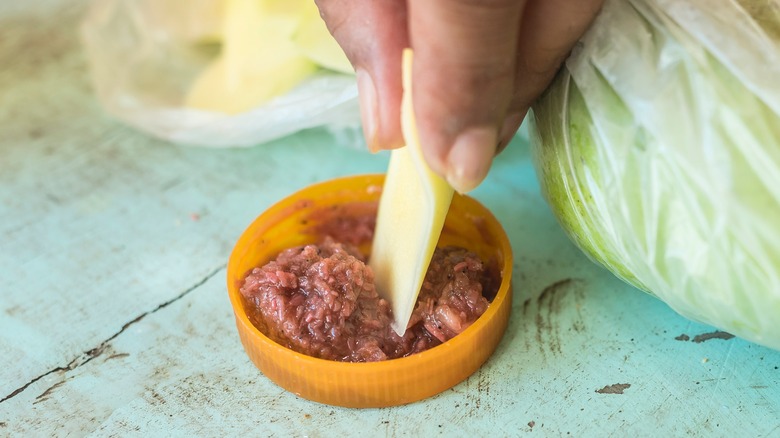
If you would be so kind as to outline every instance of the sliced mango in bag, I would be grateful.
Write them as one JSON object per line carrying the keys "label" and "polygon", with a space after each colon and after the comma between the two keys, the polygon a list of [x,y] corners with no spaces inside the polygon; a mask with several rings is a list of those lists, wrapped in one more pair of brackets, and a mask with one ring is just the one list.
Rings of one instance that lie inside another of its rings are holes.
{"label": "sliced mango in bag", "polygon": [[196,80],[185,98],[185,105],[190,107],[233,114],[246,111],[287,92],[318,70],[320,66],[342,72],[351,72],[352,68],[343,52],[328,31],[314,2],[310,0],[227,0],[224,6],[224,18],[222,32],[222,49],[219,55]]}

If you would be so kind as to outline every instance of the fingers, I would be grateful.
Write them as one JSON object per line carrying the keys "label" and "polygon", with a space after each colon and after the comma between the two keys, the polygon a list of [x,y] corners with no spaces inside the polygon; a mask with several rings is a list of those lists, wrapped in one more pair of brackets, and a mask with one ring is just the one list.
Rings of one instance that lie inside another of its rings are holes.
{"label": "fingers", "polygon": [[405,0],[315,0],[322,16],[333,36],[344,50],[349,60],[355,68],[360,100],[361,117],[364,133],[369,149],[373,151],[398,147],[403,145],[400,123],[400,108],[402,92],[401,77],[401,58],[402,50],[409,45],[406,4]]}
{"label": "fingers", "polygon": [[[586,30],[600,10],[603,0],[529,0],[523,14],[517,51],[517,69],[514,94],[509,108],[507,120],[517,120],[518,115],[524,115],[530,106],[549,84],[574,45]],[[510,128],[503,134],[511,137],[501,139],[507,143],[520,124],[516,127],[509,135]]]}
{"label": "fingers", "polygon": [[514,86],[518,31],[524,0],[426,0],[409,2],[409,34],[416,56],[413,64],[414,104],[420,138],[426,159],[433,170],[445,176],[453,187],[460,192],[470,191],[485,178],[495,154],[500,130],[510,103]]}
{"label": "fingers", "polygon": [[407,2],[403,0],[316,0],[324,20],[356,69],[364,133],[370,150],[387,149],[403,145],[400,125],[401,81],[401,54],[404,47],[414,47],[414,105],[419,133],[426,159],[433,170],[445,176],[453,187],[462,192],[470,191],[484,179],[496,153],[505,147],[521,124],[530,105],[547,86],[574,44],[591,23],[604,0],[526,0],[488,0],[428,0]]}

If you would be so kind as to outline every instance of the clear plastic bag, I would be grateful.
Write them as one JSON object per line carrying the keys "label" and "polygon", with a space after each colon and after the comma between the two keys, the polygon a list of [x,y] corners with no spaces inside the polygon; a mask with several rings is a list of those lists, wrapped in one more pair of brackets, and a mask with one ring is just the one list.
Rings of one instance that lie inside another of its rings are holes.
{"label": "clear plastic bag", "polygon": [[198,76],[216,56],[216,41],[219,37],[221,0],[94,0],[82,26],[82,37],[96,93],[103,107],[116,118],[157,137],[181,144],[217,147],[251,146],[279,138],[307,128],[326,127],[354,147],[363,148],[355,77],[322,69],[288,92],[247,111],[231,114],[193,109],[184,105],[186,94]]}
{"label": "clear plastic bag", "polygon": [[557,78],[533,109],[534,158],[543,191],[560,222],[575,243],[590,256],[624,280],[659,297],[683,316],[715,326],[760,344],[780,350],[780,112],[780,0],[742,0],[713,2],[708,0],[607,0],[599,17],[575,49]]}

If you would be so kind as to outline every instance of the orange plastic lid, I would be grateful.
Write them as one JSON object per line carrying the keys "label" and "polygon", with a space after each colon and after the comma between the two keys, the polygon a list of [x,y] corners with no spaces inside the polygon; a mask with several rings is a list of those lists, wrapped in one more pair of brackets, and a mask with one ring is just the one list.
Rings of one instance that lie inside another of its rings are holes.
{"label": "orange plastic lid", "polygon": [[[402,358],[370,363],[346,363],[315,358],[291,350],[269,339],[249,321],[239,289],[247,272],[270,261],[286,248],[319,241],[319,230],[329,217],[375,213],[384,180],[384,175],[364,175],[336,179],[310,186],[275,204],[258,217],[241,235],[230,257],[227,270],[227,284],[240,338],[248,356],[264,375],[286,390],[313,401],[345,407],[383,407],[411,403],[434,395],[454,386],[475,372],[492,354],[506,330],[511,308],[512,251],[509,241],[501,225],[489,211],[472,197],[455,194],[438,246],[455,245],[469,249],[500,271],[500,288],[485,313],[465,331],[446,342],[429,350]],[[369,254],[370,242],[359,248]]]}

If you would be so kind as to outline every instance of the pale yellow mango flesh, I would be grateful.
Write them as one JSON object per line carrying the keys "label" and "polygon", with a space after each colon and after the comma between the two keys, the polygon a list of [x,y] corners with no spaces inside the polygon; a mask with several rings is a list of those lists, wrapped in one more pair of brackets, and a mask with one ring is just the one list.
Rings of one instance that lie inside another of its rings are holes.
{"label": "pale yellow mango flesh", "polygon": [[408,48],[403,55],[403,82],[404,90],[401,115],[403,135],[407,146],[392,151],[380,202],[369,267],[374,271],[376,287],[381,296],[390,302],[394,317],[393,329],[401,336],[405,331],[442,229],[454,192],[446,180],[432,171],[424,159],[418,136],[412,101],[412,86],[411,82],[412,52]]}
{"label": "pale yellow mango flesh", "polygon": [[206,110],[235,114],[249,110],[289,91],[322,67],[344,72],[353,72],[349,62],[320,17],[315,3],[310,0],[226,0],[223,8],[222,43],[221,53],[201,74],[194,82],[185,98],[185,106]]}
{"label": "pale yellow mango flesh", "polygon": [[[298,30],[293,37],[293,42],[301,52],[306,57],[322,67],[328,69],[343,73],[351,74],[355,71],[344,52],[329,32],[324,22],[320,16],[316,6],[312,8],[306,8],[304,15]],[[311,5],[315,5],[312,0]]]}

